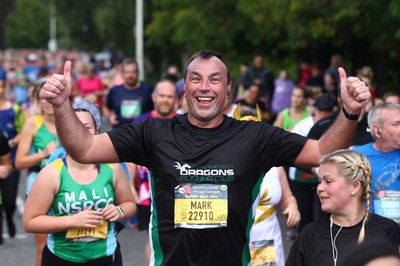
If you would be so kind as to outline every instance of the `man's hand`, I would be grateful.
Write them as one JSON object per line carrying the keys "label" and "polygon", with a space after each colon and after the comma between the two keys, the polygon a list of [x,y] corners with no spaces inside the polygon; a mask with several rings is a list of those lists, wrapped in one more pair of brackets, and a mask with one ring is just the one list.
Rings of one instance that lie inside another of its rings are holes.
{"label": "man's hand", "polygon": [[64,75],[57,74],[53,74],[50,79],[46,82],[41,91],[40,97],[48,102],[54,106],[59,107],[67,100],[71,93],[71,62],[67,61],[64,66]]}
{"label": "man's hand", "polygon": [[342,67],[338,68],[340,79],[340,83],[341,97],[345,110],[349,113],[353,115],[360,114],[361,110],[366,106],[371,97],[371,95],[368,88],[363,81],[356,77],[347,77],[346,72]]}

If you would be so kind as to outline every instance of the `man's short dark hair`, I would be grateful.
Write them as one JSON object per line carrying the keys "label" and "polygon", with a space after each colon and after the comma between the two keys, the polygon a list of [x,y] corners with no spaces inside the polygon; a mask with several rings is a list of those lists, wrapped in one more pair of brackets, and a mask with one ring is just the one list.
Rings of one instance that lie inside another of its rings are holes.
{"label": "man's short dark hair", "polygon": [[386,101],[386,99],[391,96],[395,96],[400,98],[400,93],[396,91],[388,91],[384,93],[382,98],[385,103]]}
{"label": "man's short dark hair", "polygon": [[139,71],[138,66],[138,65],[137,61],[133,58],[127,58],[123,60],[122,63],[122,71],[126,65],[135,64],[137,69],[137,71]]}
{"label": "man's short dark hair", "polygon": [[227,74],[227,81],[229,82],[231,81],[231,77],[228,64],[224,58],[219,54],[210,50],[201,50],[193,55],[190,59],[185,70],[184,77],[184,81],[186,81],[187,71],[188,67],[192,61],[193,61],[198,58],[205,59],[209,59],[212,57],[216,57],[221,60],[224,64],[226,68]]}

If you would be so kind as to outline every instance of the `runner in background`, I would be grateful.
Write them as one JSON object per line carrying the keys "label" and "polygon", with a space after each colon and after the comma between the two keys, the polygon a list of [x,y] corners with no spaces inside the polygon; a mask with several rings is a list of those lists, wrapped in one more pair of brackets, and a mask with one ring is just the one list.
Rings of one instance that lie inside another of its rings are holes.
{"label": "runner in background", "polygon": [[153,91],[153,87],[145,82],[141,82],[138,80],[139,74],[138,66],[136,60],[127,58],[122,62],[122,72],[124,79],[124,84],[111,88],[107,96],[106,103],[106,108],[104,110],[104,115],[108,117],[112,126],[115,127],[127,123],[131,123],[133,119],[144,113],[151,111],[153,109],[153,105],[151,95]]}
{"label": "runner in background", "polygon": [[[8,143],[11,150],[11,162],[14,167],[17,147],[20,137],[19,131],[21,131],[25,118],[19,105],[5,99],[5,82],[0,79],[0,130],[8,140]],[[0,186],[3,202],[3,208],[0,208],[0,236],[2,233],[3,226],[2,221],[3,211],[5,214],[6,222],[8,230],[8,234],[12,239],[16,233],[16,227],[13,218],[13,216],[16,210],[16,202],[20,175],[20,171],[13,167],[5,179],[0,179]]]}
{"label": "runner in background", "polygon": [[[298,203],[299,210],[301,214],[301,219],[296,231],[288,231],[288,238],[295,238],[302,228],[309,223],[318,219],[323,215],[321,208],[319,199],[316,193],[316,187],[318,183],[318,179],[315,173],[315,169],[307,169],[291,167],[288,169],[289,185]],[[306,137],[313,125],[320,120],[332,114],[335,107],[335,103],[329,94],[326,93],[320,96],[315,99],[313,109],[311,112],[310,116],[298,122],[291,131],[291,132],[299,134]]]}
{"label": "runner in background", "polygon": [[[287,216],[287,220],[286,225],[290,228],[296,225],[300,220],[300,213],[298,209],[296,200],[290,189],[287,176],[283,167],[272,167],[265,175],[261,183],[258,197],[253,206],[253,210],[255,214],[253,224],[250,231],[250,246],[251,261],[253,266],[269,265],[284,266],[285,261],[281,230],[276,212],[276,205],[278,205],[283,215]],[[233,118],[244,121],[251,121],[262,122],[262,115],[260,110],[257,105],[257,116],[241,116],[239,106],[234,113]]]}
{"label": "runner in background", "polygon": [[[10,149],[9,147],[7,138],[4,136],[2,132],[0,132],[0,180],[6,179],[9,175],[13,168],[12,165],[11,160]],[[4,243],[3,238],[1,232],[0,233],[0,249]],[[2,194],[0,190],[0,209],[2,209]],[[2,220],[2,216],[0,216],[0,223]]]}
{"label": "runner in background", "polygon": [[103,103],[103,99],[105,95],[105,86],[102,81],[100,77],[95,73],[95,64],[85,64],[84,67],[85,71],[85,75],[78,79],[76,84],[79,91],[79,95],[83,98],[95,104],[102,110]]}
{"label": "runner in background", "polygon": [[[133,122],[134,124],[149,118],[161,118],[166,119],[171,118],[176,115],[174,110],[176,105],[177,95],[175,84],[169,80],[162,80],[157,84],[153,93],[151,94],[155,109],[136,118]],[[138,231],[149,230],[149,226],[151,210],[150,208],[151,204],[150,175],[148,168],[143,166],[137,165],[137,179],[132,178],[132,185],[133,187],[137,186],[138,198],[137,206],[138,210]],[[149,239],[148,239],[145,246],[145,252],[148,264],[150,261],[150,248]]]}
{"label": "runner in background", "polygon": [[[25,205],[23,220],[24,229],[28,232],[49,234],[47,240],[47,246],[43,249],[42,266],[59,265],[109,265],[117,266],[122,265],[122,258],[115,231],[115,222],[128,218],[134,214],[136,207],[125,173],[120,164],[80,164],[67,155],[66,157],[57,159],[40,171]],[[81,122],[88,130],[93,135],[97,133],[97,126],[96,121],[100,123],[100,115],[98,109],[87,101],[78,101],[73,107]]]}
{"label": "runner in background", "polygon": [[361,153],[367,157],[371,164],[372,170],[372,176],[371,191],[372,189],[371,212],[392,219],[400,226],[399,200],[400,196],[400,108],[400,104],[390,103],[382,103],[373,107],[368,114],[368,124],[374,141],[368,143],[363,145],[354,147],[353,150]]}
{"label": "runner in background", "polygon": [[273,125],[283,128],[284,130],[291,131],[296,124],[303,119],[309,116],[311,112],[307,108],[307,100],[308,96],[305,87],[297,86],[293,88],[291,95],[291,103],[289,108],[286,108],[279,112],[275,121]]}
{"label": "runner in background", "polygon": [[[45,101],[41,100],[39,95],[46,80],[42,79],[35,84],[35,88],[33,93],[36,102],[40,107],[41,114],[36,114],[26,120],[23,126],[21,133],[16,156],[15,167],[19,170],[27,168],[29,169],[29,174],[26,183],[26,194],[28,197],[32,185],[38,173],[46,164],[47,159],[58,146],[58,140],[55,127],[52,106]],[[41,261],[42,251],[46,242],[47,234],[35,234],[36,250],[35,266],[41,266]]]}

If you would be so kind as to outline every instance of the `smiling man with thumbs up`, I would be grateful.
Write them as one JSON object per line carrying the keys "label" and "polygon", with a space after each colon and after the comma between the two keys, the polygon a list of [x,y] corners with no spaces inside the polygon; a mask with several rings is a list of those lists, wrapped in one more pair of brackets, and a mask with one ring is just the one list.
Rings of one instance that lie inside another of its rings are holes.
{"label": "smiling man with thumbs up", "polygon": [[[188,107],[188,113],[171,119],[150,119],[138,124],[127,124],[106,133],[94,136],[90,135],[75,116],[68,98],[71,90],[70,76],[71,62],[66,62],[63,75],[53,75],[44,86],[42,97],[52,104],[59,138],[70,155],[76,160],[83,163],[92,163],[130,161],[148,167],[151,173],[152,195],[152,213],[150,225],[151,239],[151,265],[246,265],[251,261],[248,246],[248,230],[252,223],[253,216],[252,207],[255,202],[261,179],[272,166],[293,165],[298,167],[316,166],[321,156],[337,149],[349,147],[357,125],[357,117],[370,97],[369,89],[357,77],[347,77],[344,68],[339,68],[343,109],[336,121],[328,131],[319,141],[311,140],[264,123],[248,121],[238,121],[223,114],[225,101],[229,94],[232,84],[228,66],[223,57],[213,51],[203,50],[193,55],[188,64],[184,77],[185,96]],[[199,204],[210,202],[209,209],[191,209],[194,201]],[[191,193],[185,194],[183,187],[190,189]]]}

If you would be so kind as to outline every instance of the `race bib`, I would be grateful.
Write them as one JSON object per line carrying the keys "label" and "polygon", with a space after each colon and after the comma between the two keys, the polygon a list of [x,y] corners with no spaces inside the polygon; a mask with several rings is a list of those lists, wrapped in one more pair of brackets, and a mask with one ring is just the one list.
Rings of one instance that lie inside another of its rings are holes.
{"label": "race bib", "polygon": [[106,239],[107,235],[108,227],[108,221],[101,221],[99,225],[95,228],[72,228],[67,231],[66,236],[66,241],[87,242],[91,242],[98,241],[104,239]]}
{"label": "race bib", "polygon": [[226,185],[212,184],[181,184],[174,188],[175,199],[174,212],[174,218],[175,228],[185,228],[200,229],[224,227],[227,227],[228,207],[228,188]]}
{"label": "race bib", "polygon": [[140,115],[141,114],[142,108],[140,100],[123,100],[121,104],[121,116],[124,118],[128,119],[132,119]]}
{"label": "race bib", "polygon": [[400,191],[390,190],[380,190],[382,191],[378,191],[373,194],[374,198],[373,202],[375,211],[375,213],[379,215],[393,220],[398,224],[400,225]]}
{"label": "race bib", "polygon": [[260,241],[256,241],[252,242],[252,245],[250,249],[251,260],[253,266],[275,266],[276,264],[276,249],[274,245],[274,240],[264,240]]}

